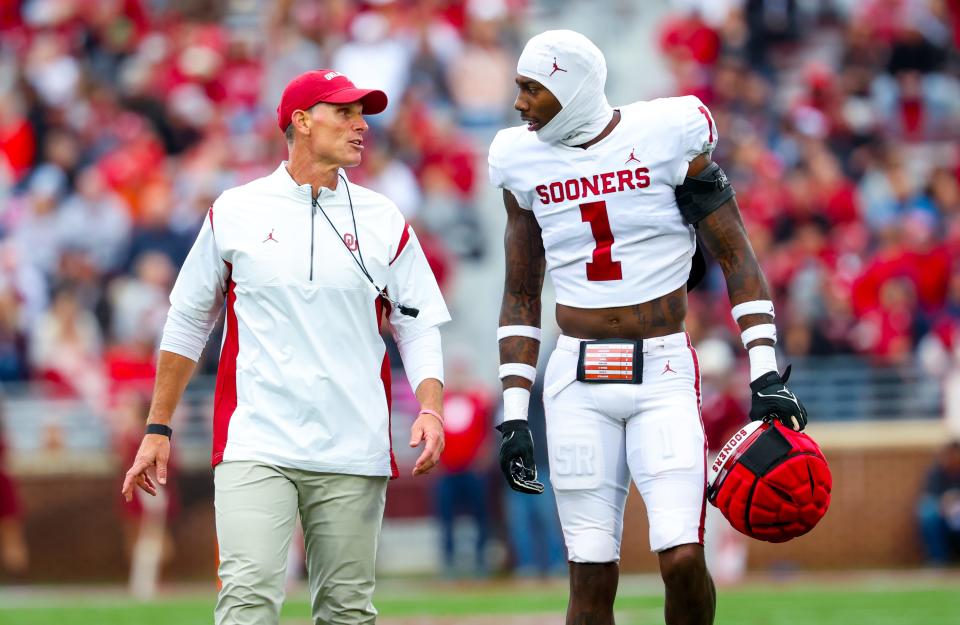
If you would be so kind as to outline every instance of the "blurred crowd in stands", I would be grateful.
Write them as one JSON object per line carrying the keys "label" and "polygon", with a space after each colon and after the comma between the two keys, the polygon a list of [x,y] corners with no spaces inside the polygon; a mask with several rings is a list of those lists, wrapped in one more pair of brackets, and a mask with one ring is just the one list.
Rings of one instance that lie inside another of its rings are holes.
{"label": "blurred crowd in stands", "polygon": [[[514,63],[524,37],[525,0],[289,0],[261,3],[154,0],[21,0],[0,9],[0,380],[45,379],[53,391],[101,401],[118,382],[140,381],[148,388],[156,342],[165,319],[166,297],[206,209],[221,190],[270,171],[286,153],[272,119],[278,95],[289,78],[310,68],[335,67],[359,84],[382,86],[393,100],[386,113],[372,118],[364,164],[351,177],[390,196],[417,227],[443,287],[448,285],[457,262],[483,262],[487,251],[476,206],[486,180],[483,158],[491,131],[511,121]],[[862,354],[883,363],[907,363],[921,349],[935,367],[960,345],[960,81],[960,3],[956,0],[885,0],[801,2],[673,0],[674,10],[659,28],[659,46],[673,78],[672,94],[694,93],[710,106],[723,137],[715,157],[731,176],[758,256],[776,295],[782,348],[789,356]],[[695,338],[716,335],[734,344],[722,279],[715,269],[700,293],[691,297],[690,329]],[[206,355],[206,371],[215,367],[215,354]]]}
{"label": "blurred crowd in stands", "polygon": [[[287,154],[273,112],[287,80],[306,70],[330,67],[348,75],[357,85],[384,88],[392,102],[384,114],[371,117],[363,164],[349,177],[392,198],[417,230],[442,288],[448,293],[459,264],[488,262],[500,233],[483,232],[481,210],[503,210],[488,187],[484,155],[493,132],[518,120],[512,110],[516,57],[529,34],[531,7],[546,13],[563,9],[561,0],[11,0],[0,3],[0,382],[39,380],[49,395],[80,398],[111,418],[119,453],[134,453],[171,286],[208,208],[221,191],[272,171]],[[633,93],[632,99],[695,93],[710,107],[722,137],[715,157],[732,179],[750,236],[775,295],[781,350],[789,357],[857,355],[879,364],[904,365],[919,361],[936,374],[960,365],[960,0],[665,0],[673,9],[655,32],[673,84],[662,93]],[[448,451],[435,495],[446,567],[454,567],[453,518],[460,511],[476,517],[473,566],[484,572],[489,517],[480,502],[488,499],[490,429],[496,398],[462,363],[451,368]],[[713,447],[744,419],[742,384],[734,389],[728,376],[737,342],[721,272],[713,265],[704,284],[691,295],[687,326],[704,358],[705,404]],[[554,534],[543,532],[540,552],[526,554],[514,540],[517,570],[544,573],[563,569],[562,547]],[[511,528],[544,527],[546,513],[524,497],[506,502]],[[643,3],[609,0],[628,19],[643,20]],[[17,516],[11,489],[0,506],[0,521]],[[610,59],[612,80],[629,80],[622,60]],[[217,349],[207,349],[201,364],[207,374],[216,370]],[[17,541],[6,540],[5,561],[18,562]]]}
{"label": "blurred crowd in stands", "polygon": [[[953,0],[873,0],[808,3],[795,2],[674,0],[679,11],[662,26],[659,43],[671,67],[677,93],[695,93],[711,107],[722,137],[714,159],[723,165],[736,188],[743,217],[775,297],[781,348],[789,356],[857,354],[882,364],[911,364],[920,347],[926,365],[941,369],[960,346],[960,75],[960,2]],[[729,327],[726,297],[693,297],[692,326]],[[707,291],[714,295],[725,293],[721,275],[715,271]]]}
{"label": "blurred crowd in stands", "polygon": [[960,563],[960,440],[954,440],[941,449],[928,469],[917,507],[917,522],[926,563],[935,566],[943,566],[953,563]]}
{"label": "blurred crowd in stands", "polygon": [[[373,1],[188,2],[137,0],[25,0],[3,3],[0,13],[0,300],[0,380],[43,379],[53,393],[80,396],[97,406],[123,383],[141,383],[148,392],[155,349],[165,318],[168,292],[208,207],[222,190],[269,172],[286,156],[286,147],[275,125],[275,104],[287,80],[305,70],[334,66],[360,85],[384,88],[392,100],[386,113],[371,118],[363,167],[349,173],[354,180],[389,195],[416,227],[443,288],[457,262],[479,262],[486,253],[476,217],[477,188],[486,179],[476,155],[486,149],[474,137],[500,127],[510,110],[521,0]],[[215,368],[216,350],[207,350],[206,371]]]}

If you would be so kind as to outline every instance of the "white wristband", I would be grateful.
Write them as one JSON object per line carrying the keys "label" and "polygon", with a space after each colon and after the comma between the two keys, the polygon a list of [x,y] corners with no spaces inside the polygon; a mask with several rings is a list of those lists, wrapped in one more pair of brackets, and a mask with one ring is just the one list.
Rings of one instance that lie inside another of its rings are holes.
{"label": "white wristband", "polygon": [[733,306],[731,313],[736,322],[741,316],[752,314],[767,314],[775,318],[773,302],[769,300],[755,300],[746,302]]}
{"label": "white wristband", "polygon": [[747,328],[741,332],[741,339],[745,348],[753,341],[759,339],[769,339],[776,343],[777,337],[776,326],[773,324],[760,324]]}
{"label": "white wristband", "polygon": [[506,363],[499,366],[499,378],[502,379],[509,376],[519,376],[529,380],[531,383],[535,382],[537,372],[535,367],[522,363]]}
{"label": "white wristband", "polygon": [[775,350],[773,346],[759,345],[749,349],[748,352],[750,363],[750,380],[753,381],[770,371],[779,372],[777,364]]}
{"label": "white wristband", "polygon": [[516,325],[498,326],[497,333],[497,340],[499,341],[505,338],[513,336],[519,336],[529,338],[540,341],[542,332],[541,329],[534,326]]}
{"label": "white wristband", "polygon": [[504,390],[503,395],[504,406],[503,417],[504,421],[513,420],[527,420],[530,396],[531,394],[529,390],[521,387],[512,387]]}

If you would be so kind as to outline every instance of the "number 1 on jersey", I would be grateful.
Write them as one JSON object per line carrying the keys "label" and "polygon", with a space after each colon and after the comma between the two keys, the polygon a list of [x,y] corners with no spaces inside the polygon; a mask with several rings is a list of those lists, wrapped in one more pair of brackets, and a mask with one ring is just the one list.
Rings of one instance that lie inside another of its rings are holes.
{"label": "number 1 on jersey", "polygon": [[596,245],[592,255],[593,261],[586,263],[587,277],[588,281],[609,281],[622,279],[621,263],[612,259],[611,249],[614,242],[614,238],[611,228],[604,201],[596,201],[579,205],[583,222],[589,222]]}

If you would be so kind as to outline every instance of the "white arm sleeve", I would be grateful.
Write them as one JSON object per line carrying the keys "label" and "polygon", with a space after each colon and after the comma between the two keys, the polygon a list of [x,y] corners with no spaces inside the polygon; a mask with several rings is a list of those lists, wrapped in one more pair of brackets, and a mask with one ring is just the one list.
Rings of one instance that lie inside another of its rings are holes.
{"label": "white arm sleeve", "polygon": [[159,349],[165,351],[176,353],[197,362],[207,341],[216,319],[214,314],[205,319],[195,319],[181,311],[171,308],[168,313]]}
{"label": "white arm sleeve", "polygon": [[401,355],[407,377],[413,390],[416,391],[421,382],[429,378],[437,379],[442,385],[444,380],[441,341],[441,335],[438,327],[434,326],[419,334],[409,337],[396,336],[397,345]]}
{"label": "white arm sleeve", "polygon": [[169,310],[159,349],[183,355],[197,362],[223,303],[229,279],[229,268],[222,258],[215,240],[213,226],[213,208],[203,223],[197,238],[181,269],[170,296],[171,306]]}

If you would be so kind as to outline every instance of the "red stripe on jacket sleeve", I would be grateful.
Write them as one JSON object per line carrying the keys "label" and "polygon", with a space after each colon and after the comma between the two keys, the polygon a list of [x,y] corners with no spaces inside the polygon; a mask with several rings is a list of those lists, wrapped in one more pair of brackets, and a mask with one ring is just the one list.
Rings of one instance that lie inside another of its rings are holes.
{"label": "red stripe on jacket sleeve", "polygon": [[[384,390],[388,416],[388,427],[389,459],[391,470],[391,479],[395,479],[399,477],[399,470],[394,452],[392,446],[392,388],[391,367],[388,354],[385,351],[381,366],[380,375]],[[389,304],[384,305],[382,298],[377,297],[375,303],[375,312],[378,332],[384,315],[389,316],[391,307]]]}
{"label": "red stripe on jacket sleeve", "polygon": [[400,254],[404,249],[409,241],[410,237],[410,226],[405,223],[401,237],[398,245],[397,250],[394,256],[391,260],[389,264],[393,264],[394,261],[398,258]]}
{"label": "red stripe on jacket sleeve", "polygon": [[236,295],[235,290],[236,284],[232,279],[232,264],[226,263],[231,276],[228,281],[228,290],[226,300],[225,336],[219,362],[214,403],[212,466],[216,466],[222,461],[227,439],[229,423],[237,405],[236,365],[239,348],[237,319],[235,309]]}

